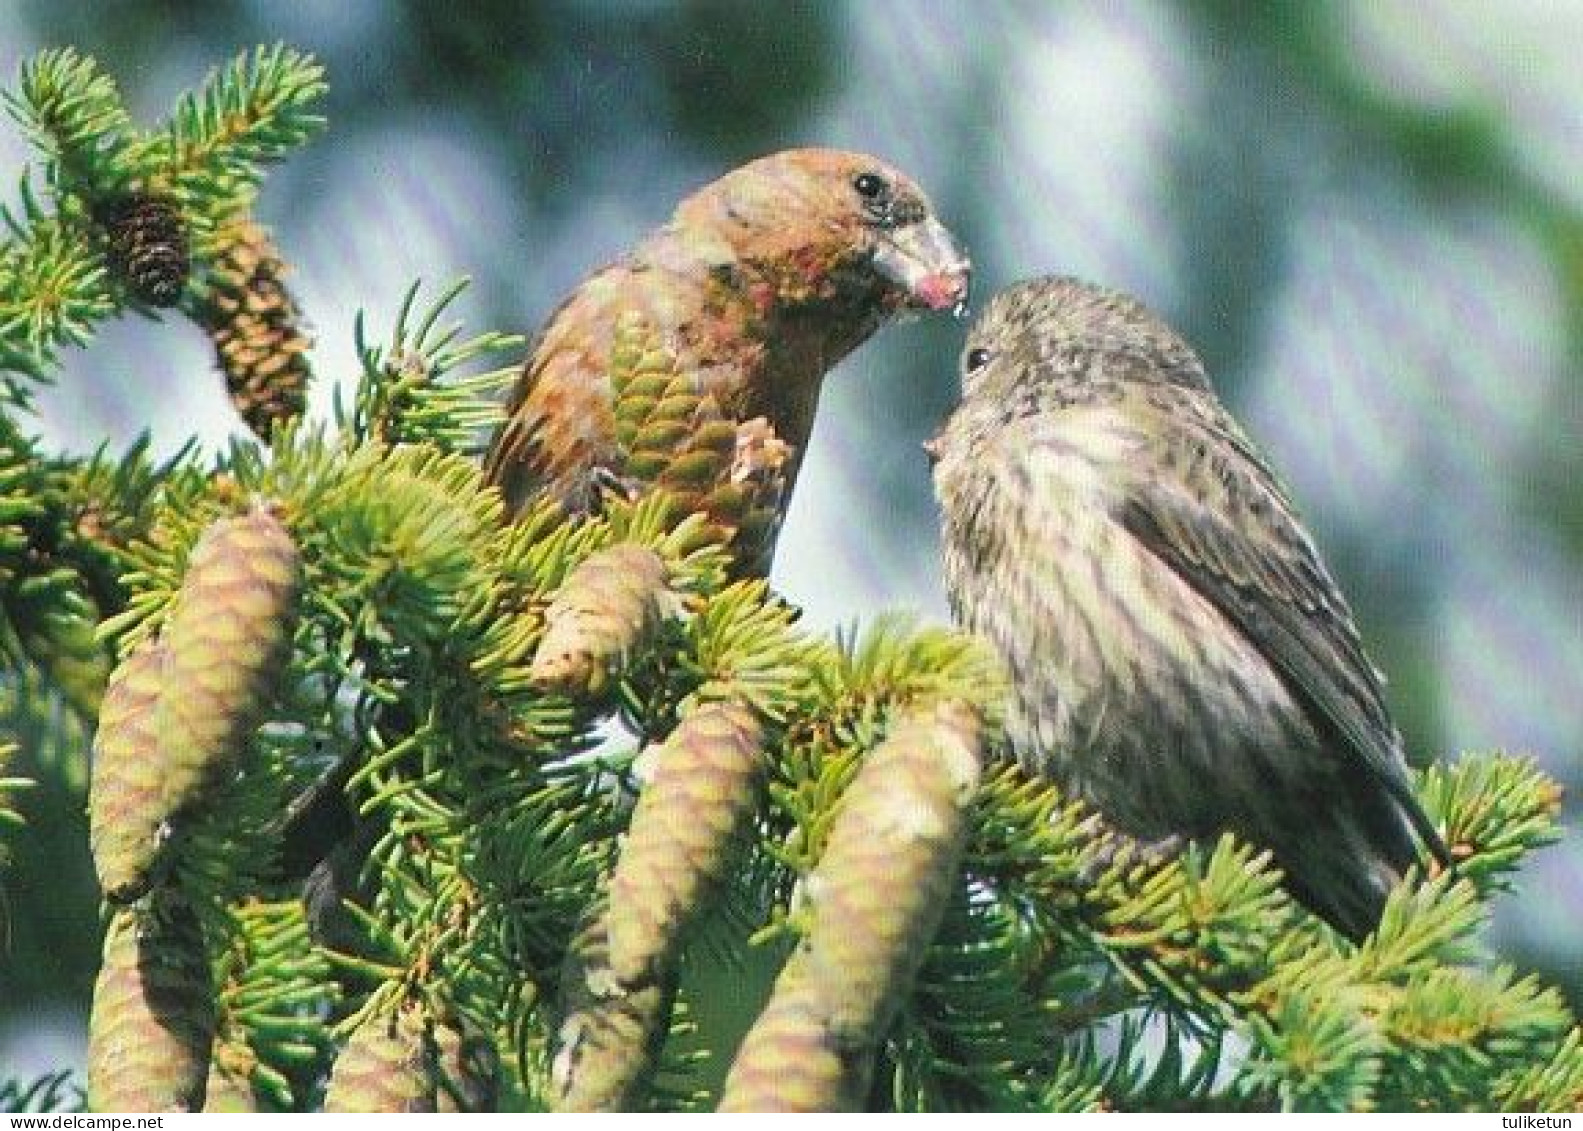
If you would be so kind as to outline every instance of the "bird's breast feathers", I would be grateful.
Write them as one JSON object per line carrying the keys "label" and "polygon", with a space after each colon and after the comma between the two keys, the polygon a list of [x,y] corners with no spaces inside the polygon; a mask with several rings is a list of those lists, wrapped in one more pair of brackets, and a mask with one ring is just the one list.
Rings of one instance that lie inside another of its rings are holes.
{"label": "bird's breast feathers", "polygon": [[[1117,521],[1122,485],[1147,471],[1144,438],[1108,407],[1079,407],[1051,416],[1013,422],[954,465],[940,464],[944,476],[959,475],[964,505],[948,515],[946,531],[947,587],[961,623],[992,641],[1006,658],[1019,691],[1008,729],[1024,756],[1066,767],[1057,772],[1106,795],[1105,779],[1140,774],[1164,751],[1138,745],[1137,732],[1198,732],[1199,718],[1219,720],[1237,740],[1276,738],[1289,726],[1293,707],[1285,690],[1248,641],[1184,579],[1163,564]],[[1142,717],[1151,725],[1115,731],[1113,723]],[[1210,750],[1177,753],[1207,763]],[[1132,824],[1148,824],[1141,813]]]}
{"label": "bird's breast feathers", "polygon": [[1032,507],[1043,505],[1076,510],[1107,509],[1118,478],[1117,469],[1133,466],[1143,450],[1146,438],[1109,405],[1074,406],[1057,413],[989,421],[959,429],[957,440],[947,443],[936,473],[944,490],[981,488]]}

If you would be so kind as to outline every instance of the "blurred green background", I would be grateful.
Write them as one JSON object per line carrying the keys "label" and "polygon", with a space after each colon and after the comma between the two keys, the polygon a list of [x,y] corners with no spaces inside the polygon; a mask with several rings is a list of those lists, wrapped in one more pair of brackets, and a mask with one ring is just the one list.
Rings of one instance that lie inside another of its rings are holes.
{"label": "blurred green background", "polygon": [[[352,374],[351,319],[360,307],[385,328],[411,279],[475,278],[464,308],[471,327],[530,331],[569,287],[666,216],[677,197],[744,159],[795,143],[870,149],[912,171],[974,252],[980,296],[1024,276],[1062,270],[1133,290],[1167,313],[1201,349],[1222,390],[1284,471],[1361,620],[1416,758],[1494,747],[1532,751],[1575,789],[1583,746],[1583,391],[1583,5],[1557,0],[1235,3],[1231,0],[1056,2],[497,0],[448,6],[412,1],[11,0],[0,8],[0,75],[10,85],[21,60],[40,47],[70,43],[101,59],[145,121],[164,115],[176,95],[244,46],[280,39],[317,53],[330,69],[329,133],[270,179],[260,207],[295,267],[294,283],[316,330],[321,409],[333,378]],[[918,448],[953,402],[960,325],[921,323],[890,330],[834,376],[776,567],[776,580],[822,627],[902,606],[943,617],[927,466]],[[0,1078],[79,1063],[98,941],[84,817],[69,797],[33,794],[25,802],[32,825],[0,883]],[[195,432],[212,445],[238,429],[197,329],[129,321],[72,355],[59,387],[43,398],[38,427],[53,444],[79,452],[150,429],[167,452]],[[1499,943],[1583,1002],[1583,858],[1574,842],[1541,854],[1497,912]],[[0,192],[13,194],[27,151],[11,126],[0,127]]]}

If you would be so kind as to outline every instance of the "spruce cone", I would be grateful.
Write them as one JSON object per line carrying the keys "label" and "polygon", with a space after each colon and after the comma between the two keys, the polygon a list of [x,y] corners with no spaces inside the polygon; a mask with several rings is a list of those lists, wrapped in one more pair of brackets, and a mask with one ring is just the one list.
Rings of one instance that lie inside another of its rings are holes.
{"label": "spruce cone", "polygon": [[95,868],[106,900],[124,904],[142,896],[149,888],[162,841],[162,828],[170,813],[164,797],[163,767],[154,719],[163,679],[164,650],[154,639],[147,639],[117,666],[103,697],[93,748],[94,754],[89,798],[90,842]]}
{"label": "spruce cone", "polygon": [[189,278],[191,266],[189,244],[184,220],[179,209],[173,202],[145,194],[134,194],[111,205],[104,214],[104,224],[108,237],[108,259],[111,270],[139,300],[158,307],[172,307],[179,299]]}
{"label": "spruce cone", "polygon": [[733,546],[739,575],[759,575],[767,572],[794,454],[763,416],[739,423],[731,420],[714,397],[700,392],[696,375],[680,370],[677,359],[640,315],[625,314],[616,327],[610,371],[615,394],[615,435],[624,459],[623,476],[633,488],[657,487],[674,497],[679,513],[703,513],[711,520],[702,533],[705,540]]}
{"label": "spruce cone", "polygon": [[436,1111],[434,1050],[425,1011],[415,1006],[406,1006],[392,1016],[369,1016],[355,1029],[335,1061],[326,1092],[323,1110],[327,1113],[431,1113]]}
{"label": "spruce cone", "polygon": [[197,1111],[202,1105],[215,1023],[215,1005],[201,929],[188,906],[166,900],[147,910],[121,909],[114,913],[104,940],[103,961],[96,984],[90,1022],[88,1065],[88,1106],[92,1111],[127,1112]]}
{"label": "spruce cone", "polygon": [[966,827],[966,812],[980,773],[980,720],[975,710],[956,702],[910,708],[895,722],[888,737],[866,757],[838,808],[822,858],[803,886],[812,919],[803,943],[778,977],[771,999],[744,1039],[726,1081],[721,1111],[855,1110],[867,1093],[876,1050],[933,937],[955,878]]}
{"label": "spruce cone", "polygon": [[868,1072],[850,1072],[825,1022],[820,996],[783,974],[772,998],[740,1044],[723,1086],[718,1112],[745,1113],[860,1111],[868,1080]]}
{"label": "spruce cone", "polygon": [[461,1021],[449,1022],[436,1021],[434,1028],[436,1101],[439,1113],[486,1113],[496,1111],[500,1082],[500,1059],[494,1044],[487,1036]]}
{"label": "spruce cone", "polygon": [[[622,314],[614,327],[610,359],[610,374],[614,395],[614,431],[620,450],[630,454],[638,431],[656,418],[657,406],[668,398],[682,397],[691,393],[691,381],[677,371],[676,358],[663,348],[650,323],[639,313],[631,311]],[[682,406],[682,415],[690,414],[690,407]]]}
{"label": "spruce cone", "polygon": [[232,220],[215,234],[219,253],[211,268],[209,295],[198,316],[212,340],[231,400],[250,429],[267,441],[277,426],[299,416],[304,411],[310,370],[306,353],[312,342],[304,331],[298,305],[282,281],[288,269],[267,229],[245,216]]}
{"label": "spruce cone", "polygon": [[173,813],[191,804],[233,772],[238,755],[268,705],[289,651],[300,569],[297,548],[281,522],[265,508],[220,520],[209,526],[192,551],[183,583],[164,631],[166,659],[163,690],[155,714],[163,764],[165,803]]}
{"label": "spruce cone", "polygon": [[702,511],[711,517],[722,539],[734,531],[739,492],[726,491],[718,501],[722,513],[716,514],[708,504],[717,491],[727,487],[735,443],[736,428],[712,397],[686,396],[664,400],[656,407],[663,412],[685,406],[687,411],[677,419],[659,419],[645,426],[636,436],[627,466],[653,473],[644,478],[671,494],[684,512]]}
{"label": "spruce cone", "polygon": [[709,513],[736,526],[737,576],[767,576],[786,507],[790,476],[795,472],[796,453],[775,431],[766,419],[759,417],[741,423],[737,428],[729,484],[713,493],[705,503]]}
{"label": "spruce cone", "polygon": [[650,548],[630,543],[619,543],[595,552],[571,571],[545,612],[545,631],[530,667],[530,678],[539,689],[575,694],[597,694],[607,682],[610,668],[632,649],[660,616],[667,591],[668,570],[662,558]]}
{"label": "spruce cone", "polygon": [[609,968],[622,985],[650,982],[671,962],[686,927],[724,871],[735,834],[752,811],[761,764],[762,727],[750,706],[739,702],[706,703],[687,715],[652,753],[652,773],[638,800],[611,880],[608,914]]}
{"label": "spruce cone", "polygon": [[602,908],[594,908],[566,954],[561,983],[564,1017],[557,1034],[557,1050],[552,1069],[552,1109],[563,1112],[608,1112],[629,1110],[635,1095],[652,1070],[658,1052],[665,1039],[675,987],[670,980],[630,987],[618,985],[609,971],[607,921]]}
{"label": "spruce cone", "polygon": [[252,1082],[252,1075],[257,1063],[256,1054],[244,1043],[221,1036],[216,1041],[211,1059],[203,1109],[204,1113],[254,1113],[259,1110]]}
{"label": "spruce cone", "polygon": [[870,1046],[879,1040],[931,941],[955,878],[966,825],[966,809],[976,789],[980,771],[980,722],[976,711],[962,703],[948,701],[908,710],[895,722],[885,740],[868,754],[840,803],[821,860],[805,882],[805,896],[812,909],[812,923],[803,952],[808,980],[823,993],[831,1027],[844,1039]]}
{"label": "spruce cone", "polygon": [[734,425],[726,419],[715,399],[698,391],[695,376],[679,369],[677,360],[642,317],[628,313],[619,321],[612,350],[612,382],[615,389],[615,435],[624,458],[623,474],[635,487],[663,486],[675,496],[682,511],[702,510],[702,500],[713,485],[727,481],[734,446]]}

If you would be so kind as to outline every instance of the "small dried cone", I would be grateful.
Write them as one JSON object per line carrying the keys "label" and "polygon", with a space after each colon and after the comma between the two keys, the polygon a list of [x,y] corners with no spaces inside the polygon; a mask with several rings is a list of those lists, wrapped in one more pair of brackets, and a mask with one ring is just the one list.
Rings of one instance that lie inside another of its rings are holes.
{"label": "small dried cone", "polygon": [[931,941],[956,877],[966,826],[966,812],[980,776],[980,718],[972,708],[952,701],[908,709],[894,724],[886,739],[868,754],[842,798],[821,859],[803,886],[811,918],[803,943],[778,978],[769,1003],[745,1037],[726,1081],[721,1111],[855,1110],[867,1093],[876,1050]]}
{"label": "small dried cone", "polygon": [[812,917],[803,952],[808,982],[822,994],[829,1007],[826,1019],[843,1041],[871,1045],[880,1039],[927,949],[956,880],[968,809],[981,773],[980,720],[975,710],[960,702],[944,701],[907,710],[893,725],[885,740],[868,754],[842,798],[820,861],[803,886]]}
{"label": "small dried cone", "polygon": [[142,896],[149,889],[163,840],[162,831],[170,812],[165,800],[161,758],[155,720],[163,677],[164,649],[152,638],[146,639],[124,659],[112,675],[101,704],[98,726],[93,745],[93,760],[89,799],[90,843],[95,866],[106,900],[124,904]]}
{"label": "small dried cone", "polygon": [[113,915],[104,941],[103,962],[96,984],[90,1021],[88,1060],[88,1107],[97,1112],[137,1112],[196,1111],[202,1106],[215,1024],[215,1004],[200,926],[188,906],[167,899],[147,909],[120,908]]}
{"label": "small dried cone", "polygon": [[221,1036],[216,1042],[211,1060],[203,1109],[204,1113],[254,1113],[259,1110],[252,1082],[252,1074],[257,1065],[256,1054],[242,1042]]}
{"label": "small dried cone", "polygon": [[498,1052],[489,1037],[462,1023],[435,1023],[433,1034],[436,1061],[435,1070],[437,1110],[441,1113],[486,1113],[497,1109],[500,1078],[500,1064]]}
{"label": "small dried cone", "polygon": [[113,204],[105,213],[105,226],[108,237],[108,258],[111,269],[138,299],[158,307],[170,307],[179,300],[190,275],[191,259],[185,222],[178,207],[171,201],[144,194],[135,194]]}
{"label": "small dried cone", "polygon": [[606,924],[601,910],[587,917],[569,951],[562,972],[563,1019],[557,1034],[557,1050],[552,1066],[552,1109],[562,1112],[611,1112],[629,1110],[651,1071],[666,1034],[675,985],[670,979],[638,986],[621,986],[609,972]]}
{"label": "small dried cone", "polygon": [[607,917],[610,970],[623,985],[651,982],[673,959],[686,926],[701,908],[726,867],[737,831],[752,813],[762,766],[763,729],[752,708],[741,702],[705,703],[682,719],[670,735],[647,756],[652,772],[639,798],[610,883]]}
{"label": "small dried cone", "polygon": [[772,998],[741,1043],[726,1078],[717,1111],[741,1113],[826,1112],[861,1110],[868,1073],[849,1071],[824,1020],[824,1009],[818,996],[783,974]]}
{"label": "small dried cone", "polygon": [[205,531],[189,557],[186,574],[164,631],[164,686],[155,716],[162,755],[165,803],[174,811],[187,807],[233,772],[240,749],[258,724],[273,695],[288,653],[300,578],[299,554],[287,530],[269,510],[260,508],[240,516],[218,520]]}
{"label": "small dried cone", "polygon": [[434,1049],[425,1012],[417,1006],[406,1006],[392,1015],[369,1016],[354,1030],[335,1062],[326,1091],[323,1111],[330,1113],[431,1113],[436,1111]]}
{"label": "small dried cone", "polygon": [[211,268],[209,297],[198,314],[214,343],[218,365],[225,376],[230,397],[242,418],[254,432],[267,441],[277,426],[301,415],[305,407],[307,384],[311,374],[306,354],[312,342],[303,331],[302,317],[295,300],[282,281],[288,270],[268,230],[244,215],[220,227],[214,239],[220,251]]}
{"label": "small dried cone", "polygon": [[630,543],[618,543],[594,553],[572,570],[545,612],[545,630],[530,668],[530,678],[539,689],[575,694],[595,694],[604,687],[611,668],[634,647],[661,614],[667,594],[668,570],[662,558],[650,548]]}

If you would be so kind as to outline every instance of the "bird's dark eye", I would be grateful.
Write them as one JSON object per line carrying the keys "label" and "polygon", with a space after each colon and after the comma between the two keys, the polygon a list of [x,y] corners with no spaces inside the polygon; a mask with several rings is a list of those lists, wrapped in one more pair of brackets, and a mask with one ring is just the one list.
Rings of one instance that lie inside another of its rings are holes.
{"label": "bird's dark eye", "polygon": [[968,350],[964,359],[965,370],[970,373],[976,372],[984,367],[992,360],[993,354],[991,350],[983,347],[978,347]]}
{"label": "bird's dark eye", "polygon": [[881,175],[871,172],[865,172],[856,176],[852,182],[855,190],[867,203],[881,203],[888,198],[890,191],[889,182]]}

